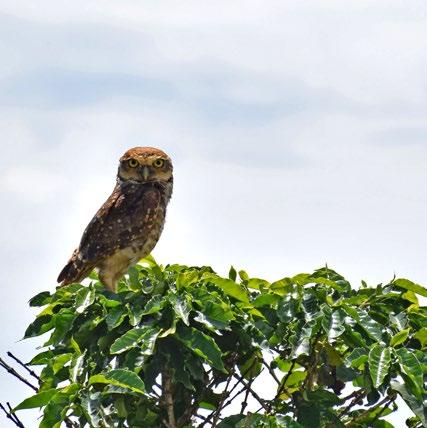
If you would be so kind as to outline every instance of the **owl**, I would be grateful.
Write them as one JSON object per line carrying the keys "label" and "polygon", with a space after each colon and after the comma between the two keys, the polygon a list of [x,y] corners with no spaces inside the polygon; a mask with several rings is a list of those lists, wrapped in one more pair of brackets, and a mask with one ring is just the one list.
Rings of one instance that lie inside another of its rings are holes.
{"label": "owl", "polygon": [[74,251],[70,259],[59,275],[57,280],[61,286],[81,281],[96,267],[99,272],[99,278],[108,290],[115,292],[118,280],[125,274],[128,269],[150,253],[158,241],[164,226],[167,206],[172,194],[173,184],[173,169],[171,160],[163,151],[150,147],[137,147],[127,150],[120,159],[115,187],[111,195],[101,207],[86,228],[81,239],[79,247]]}

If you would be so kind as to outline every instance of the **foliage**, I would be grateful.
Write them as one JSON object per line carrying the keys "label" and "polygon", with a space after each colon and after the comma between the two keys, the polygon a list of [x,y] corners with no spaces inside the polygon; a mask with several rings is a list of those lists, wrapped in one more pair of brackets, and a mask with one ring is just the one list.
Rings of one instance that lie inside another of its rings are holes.
{"label": "foliage", "polygon": [[[383,418],[397,409],[396,398],[399,394],[415,414],[407,423],[411,427],[427,426],[425,377],[427,368],[427,309],[419,305],[416,294],[427,295],[426,289],[405,279],[395,279],[387,284],[369,288],[364,281],[359,289],[353,289],[343,277],[327,267],[316,270],[313,274],[301,274],[271,283],[231,269],[227,279],[217,275],[210,267],[160,266],[150,257],[131,270],[120,283],[117,295],[106,290],[93,274],[91,285],[73,284],[57,289],[55,293],[43,292],[31,299],[30,306],[45,307],[26,331],[25,338],[51,332],[43,350],[30,361],[31,366],[42,366],[39,391],[18,405],[15,410],[43,407],[42,428],[59,427],[65,418],[67,426],[92,427],[167,427],[171,428],[215,426],[219,428],[292,427],[364,427],[387,428],[394,426]],[[262,388],[271,381],[275,384],[274,388]]]}

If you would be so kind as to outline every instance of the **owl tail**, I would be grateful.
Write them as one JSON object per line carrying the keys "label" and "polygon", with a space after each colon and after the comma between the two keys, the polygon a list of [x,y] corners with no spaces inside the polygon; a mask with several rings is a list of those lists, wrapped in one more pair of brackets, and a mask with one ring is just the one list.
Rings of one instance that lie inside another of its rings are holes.
{"label": "owl tail", "polygon": [[88,265],[87,261],[85,261],[78,257],[78,249],[76,249],[73,254],[69,261],[62,270],[57,278],[57,282],[63,286],[75,282],[79,282],[86,277],[93,267]]}

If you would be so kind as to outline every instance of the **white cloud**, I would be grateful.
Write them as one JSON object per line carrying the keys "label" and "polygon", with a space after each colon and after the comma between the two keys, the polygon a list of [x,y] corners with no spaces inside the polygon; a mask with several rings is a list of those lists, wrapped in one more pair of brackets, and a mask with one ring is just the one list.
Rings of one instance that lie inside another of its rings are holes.
{"label": "white cloud", "polygon": [[3,192],[9,192],[28,203],[45,202],[63,185],[64,179],[60,175],[51,173],[51,172],[28,166],[24,164],[8,169],[0,178],[0,187]]}

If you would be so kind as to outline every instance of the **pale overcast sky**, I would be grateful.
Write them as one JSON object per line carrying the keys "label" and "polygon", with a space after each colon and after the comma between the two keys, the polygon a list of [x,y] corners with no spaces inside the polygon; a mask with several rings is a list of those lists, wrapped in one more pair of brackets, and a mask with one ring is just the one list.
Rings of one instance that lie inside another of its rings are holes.
{"label": "pale overcast sky", "polygon": [[[427,5],[426,0],[278,0],[177,1],[131,0],[37,0],[0,0],[0,190],[2,199],[0,249],[4,296],[0,316],[0,356],[11,350],[25,359],[33,356],[40,340],[16,343],[36,313],[27,308],[28,298],[43,290],[54,290],[56,277],[79,240],[85,226],[113,189],[118,157],[131,146],[158,146],[170,154],[175,165],[175,188],[164,232],[153,254],[161,263],[210,264],[220,273],[226,273],[230,264],[246,269],[251,275],[271,279],[309,271],[327,263],[358,285],[363,278],[371,285],[391,279],[395,273],[426,285],[427,167]],[[14,405],[32,392],[1,372],[0,401],[10,400]],[[33,415],[23,413],[27,428],[37,427]]]}

